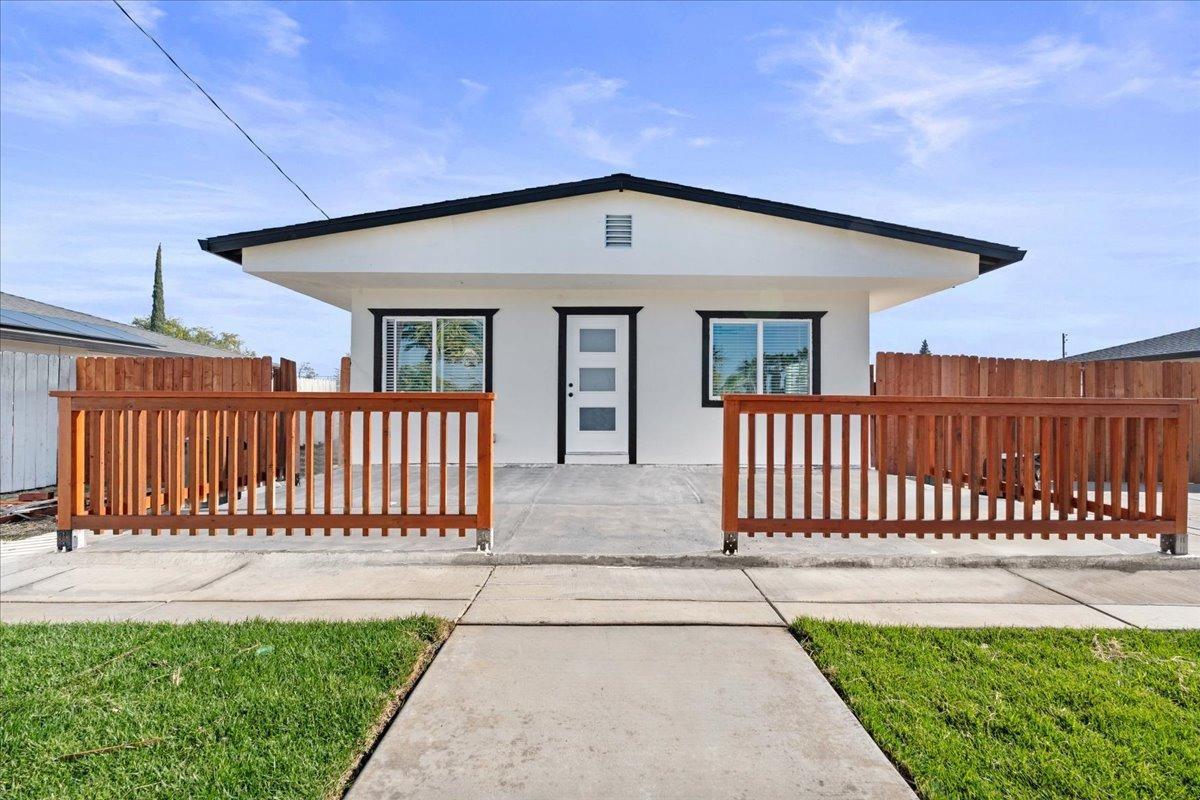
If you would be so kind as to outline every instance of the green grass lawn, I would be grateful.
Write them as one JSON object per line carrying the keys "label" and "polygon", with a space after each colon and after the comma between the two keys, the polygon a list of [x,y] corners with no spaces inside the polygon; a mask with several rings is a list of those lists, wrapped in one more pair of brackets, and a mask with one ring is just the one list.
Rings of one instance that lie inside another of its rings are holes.
{"label": "green grass lawn", "polygon": [[794,632],[879,745],[912,780],[923,798],[1039,798],[1200,798],[1200,632],[1027,629],[957,630],[874,626],[799,619],[793,625]]}
{"label": "green grass lawn", "polygon": [[431,617],[349,623],[283,623],[256,621],[237,624],[202,623],[187,625],[116,623],[0,626],[0,797],[16,798],[319,798],[340,796],[342,782],[378,732],[377,728],[446,633],[445,623]]}

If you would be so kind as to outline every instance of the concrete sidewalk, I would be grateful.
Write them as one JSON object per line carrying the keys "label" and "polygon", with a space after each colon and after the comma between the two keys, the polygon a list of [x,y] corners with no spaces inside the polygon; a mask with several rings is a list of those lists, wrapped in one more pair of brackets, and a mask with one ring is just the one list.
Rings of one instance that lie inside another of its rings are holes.
{"label": "concrete sidewalk", "polygon": [[390,617],[427,612],[468,625],[713,625],[781,627],[798,615],[874,622],[945,626],[1200,627],[1200,571],[1160,569],[1140,571],[1070,569],[982,568],[678,568],[569,565],[491,566],[412,565],[386,555],[315,553],[113,553],[87,549],[69,554],[50,554],[0,564],[0,620],[11,622],[44,620],[115,619],[152,621],[235,620],[258,616],[285,619],[344,619]]}
{"label": "concrete sidewalk", "polygon": [[666,798],[735,797],[914,798],[913,792],[784,626],[797,616],[945,626],[1200,627],[1200,572],[1193,570],[1126,571],[1061,569],[861,568],[663,568],[576,565],[488,566],[413,565],[385,555],[313,553],[117,553],[89,550],[0,564],[0,619],[5,622],[102,620],[168,621],[273,619],[360,619],[432,613],[459,623],[386,732],[350,791],[351,800],[446,797],[581,798],[639,795]]}
{"label": "concrete sidewalk", "polygon": [[350,800],[393,798],[606,798],[613,797],[696,798],[914,798],[912,791],[788,632],[762,627],[511,627],[477,626],[457,628],[416,688],[349,792]]}

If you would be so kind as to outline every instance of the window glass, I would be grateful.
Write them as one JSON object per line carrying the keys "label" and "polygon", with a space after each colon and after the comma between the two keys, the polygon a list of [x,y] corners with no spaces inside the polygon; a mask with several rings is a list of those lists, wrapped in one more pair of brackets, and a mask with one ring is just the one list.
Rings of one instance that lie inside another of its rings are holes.
{"label": "window glass", "polygon": [[484,391],[485,363],[484,322],[481,318],[440,318],[436,320],[437,340],[437,391],[451,392],[458,391]]}
{"label": "window glass", "polygon": [[433,321],[429,320],[401,321],[396,327],[396,334],[399,344],[396,350],[396,362],[395,391],[431,391],[432,367],[432,339]]}
{"label": "window glass", "polygon": [[579,373],[579,391],[616,391],[616,368],[580,368]]}
{"label": "window glass", "polygon": [[382,387],[384,391],[413,392],[441,391],[445,392],[484,391],[486,376],[486,322],[480,317],[463,318],[445,317],[418,319],[392,318],[385,320],[383,328],[384,335],[382,359]]}
{"label": "window glass", "polygon": [[579,431],[616,431],[616,409],[612,407],[580,407],[579,412]]}
{"label": "window glass", "polygon": [[609,353],[616,352],[616,330],[611,328],[602,329],[590,328],[581,328],[579,332],[579,352],[602,352]]}
{"label": "window glass", "polygon": [[762,343],[763,381],[762,392],[769,394],[809,394],[809,325],[806,321],[788,320],[772,321],[763,321]]}
{"label": "window glass", "polygon": [[757,392],[758,368],[758,331],[756,322],[713,322],[711,326],[711,373],[710,378],[711,396],[718,397],[728,393],[753,393]]}

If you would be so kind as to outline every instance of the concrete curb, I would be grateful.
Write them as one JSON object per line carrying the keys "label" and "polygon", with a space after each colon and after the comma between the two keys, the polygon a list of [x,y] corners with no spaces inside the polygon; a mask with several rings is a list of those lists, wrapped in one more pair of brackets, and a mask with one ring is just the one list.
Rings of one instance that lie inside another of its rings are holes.
{"label": "concrete curb", "polygon": [[1172,556],[1163,554],[1074,556],[1058,555],[923,555],[772,554],[727,556],[717,552],[686,555],[648,555],[542,554],[454,552],[350,552],[343,550],[318,550],[282,552],[181,551],[163,552],[106,551],[84,550],[61,558],[70,559],[70,565],[117,563],[167,564],[193,561],[197,558],[247,563],[260,559],[327,561],[331,563],[400,566],[501,566],[562,565],[724,569],[809,567],[818,568],[896,568],[902,567],[1109,570],[1128,572],[1155,570],[1200,570],[1200,555]]}

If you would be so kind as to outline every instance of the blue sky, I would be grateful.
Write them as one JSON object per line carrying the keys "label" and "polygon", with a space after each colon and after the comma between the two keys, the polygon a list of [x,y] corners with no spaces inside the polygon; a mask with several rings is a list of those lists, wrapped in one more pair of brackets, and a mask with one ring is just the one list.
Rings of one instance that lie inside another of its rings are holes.
{"label": "blue sky", "polygon": [[[1200,325],[1200,6],[1180,4],[515,4],[129,2],[127,6],[332,216],[602,175],[622,171],[1025,246],[1027,259],[977,281],[873,316],[872,347],[913,351],[925,337],[935,352],[1056,358],[1062,330],[1075,352]],[[316,213],[109,3],[2,3],[0,12],[0,256],[5,290],[123,320],[147,311],[155,245],[164,245],[168,312],[190,323],[240,332],[257,351],[310,361],[327,374],[348,346],[348,314],[242,274],[234,265],[198,251],[197,237],[315,219]]]}

